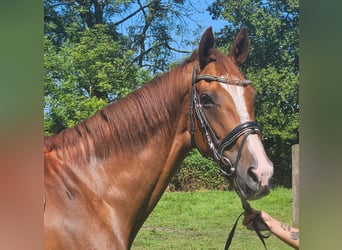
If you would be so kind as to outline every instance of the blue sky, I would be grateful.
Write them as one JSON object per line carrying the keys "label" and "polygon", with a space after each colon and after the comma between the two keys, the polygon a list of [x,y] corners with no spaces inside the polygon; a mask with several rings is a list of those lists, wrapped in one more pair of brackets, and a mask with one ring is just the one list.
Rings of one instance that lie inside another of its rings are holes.
{"label": "blue sky", "polygon": [[[216,0],[198,0],[193,4],[198,10],[198,11],[193,17],[193,19],[197,21],[195,22],[203,27],[201,31],[199,31],[199,35],[198,39],[200,39],[200,37],[203,33],[209,26],[213,26],[213,32],[218,31],[228,22],[221,20],[213,20],[211,16],[207,10],[206,9]],[[191,22],[189,22],[189,29],[194,32],[197,28],[195,23]],[[193,39],[193,37],[189,36],[188,39]],[[186,48],[191,50],[195,48],[193,48]]]}
{"label": "blue sky", "polygon": [[[185,42],[188,40],[189,41],[199,40],[205,29],[212,25],[214,32],[218,31],[228,22],[220,20],[213,20],[208,11],[206,9],[216,0],[190,0],[191,4],[193,7],[193,15],[191,16],[192,22],[189,18],[186,23],[189,32],[182,37],[175,37],[175,41],[172,45],[174,48],[182,50],[193,51],[198,45],[189,45]],[[119,26],[119,32],[126,33],[126,29],[130,22],[133,24],[137,21],[133,18],[125,22]],[[188,54],[174,52],[173,56],[175,61],[179,60]],[[197,26],[201,26],[200,28]]]}
{"label": "blue sky", "polygon": [[[213,26],[214,30],[216,31],[222,28],[226,22],[227,21],[217,20],[213,20],[211,16],[207,10],[206,9],[216,1],[214,0],[198,0],[193,4],[198,10],[197,15],[194,17],[198,23],[206,28],[210,26]],[[193,25],[194,27],[196,26],[194,25]]]}

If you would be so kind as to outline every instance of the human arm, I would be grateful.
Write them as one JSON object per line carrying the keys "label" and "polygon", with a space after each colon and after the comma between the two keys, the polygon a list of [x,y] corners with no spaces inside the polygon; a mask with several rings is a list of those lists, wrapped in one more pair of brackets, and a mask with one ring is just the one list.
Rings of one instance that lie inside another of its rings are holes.
{"label": "human arm", "polygon": [[[253,226],[253,222],[254,220],[257,216],[259,213],[259,217],[266,224],[271,232],[280,239],[289,245],[296,249],[299,249],[299,229],[294,227],[292,227],[281,222],[270,216],[270,215],[263,211],[258,211],[254,210],[250,213],[245,215],[245,217],[243,223],[244,226],[251,230],[254,230]],[[267,230],[267,228],[265,227],[260,226],[259,229],[262,230]]]}

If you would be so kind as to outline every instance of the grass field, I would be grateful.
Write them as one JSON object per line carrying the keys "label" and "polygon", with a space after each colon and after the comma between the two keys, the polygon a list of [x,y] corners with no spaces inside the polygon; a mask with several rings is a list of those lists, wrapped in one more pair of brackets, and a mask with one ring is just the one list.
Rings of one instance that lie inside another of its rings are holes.
{"label": "grass field", "polygon": [[[202,191],[200,192],[166,192],[138,234],[132,248],[133,249],[223,249],[228,235],[237,217],[243,211],[238,196],[234,192],[214,191]],[[256,201],[249,202],[254,209],[267,211],[274,217],[291,226],[292,210],[291,189],[278,188],[273,190],[268,196]],[[247,229],[242,225],[242,219],[241,217],[230,249],[253,250],[264,249],[263,245],[254,232]],[[292,249],[273,235],[266,240],[267,248],[271,250],[284,249]]]}

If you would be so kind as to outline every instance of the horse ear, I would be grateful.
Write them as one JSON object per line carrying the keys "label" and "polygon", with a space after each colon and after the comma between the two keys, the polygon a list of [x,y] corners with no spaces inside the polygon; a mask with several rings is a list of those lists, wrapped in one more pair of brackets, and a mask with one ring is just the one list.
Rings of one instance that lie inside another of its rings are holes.
{"label": "horse ear", "polygon": [[206,65],[212,60],[211,55],[211,51],[214,47],[215,49],[215,41],[212,30],[212,27],[209,27],[204,33],[200,41],[199,48],[199,57],[200,67],[202,68]]}
{"label": "horse ear", "polygon": [[232,47],[229,51],[228,56],[233,58],[236,63],[242,63],[246,60],[248,52],[249,39],[247,29],[246,27],[243,27],[237,36],[234,42]]}

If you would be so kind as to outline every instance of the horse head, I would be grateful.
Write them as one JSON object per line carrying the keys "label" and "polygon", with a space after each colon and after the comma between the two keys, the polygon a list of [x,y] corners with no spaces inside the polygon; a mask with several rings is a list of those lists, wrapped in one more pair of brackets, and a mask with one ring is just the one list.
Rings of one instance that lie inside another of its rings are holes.
{"label": "horse head", "polygon": [[244,62],[247,56],[249,40],[247,30],[244,28],[240,31],[227,55],[220,52],[215,48],[215,42],[211,27],[203,33],[197,53],[198,63],[193,69],[191,104],[190,114],[191,118],[191,131],[194,144],[204,156],[213,158],[220,164],[222,172],[227,178],[234,180],[234,188],[242,199],[257,199],[269,193],[269,183],[273,173],[273,165],[266,154],[261,139],[261,126],[255,121],[254,106],[256,95],[256,91],[249,80],[246,80],[238,68],[238,64]]}

